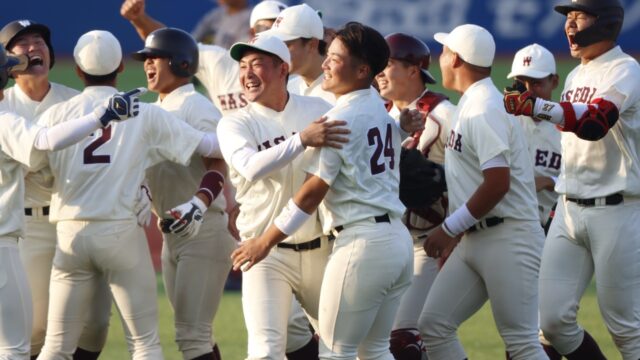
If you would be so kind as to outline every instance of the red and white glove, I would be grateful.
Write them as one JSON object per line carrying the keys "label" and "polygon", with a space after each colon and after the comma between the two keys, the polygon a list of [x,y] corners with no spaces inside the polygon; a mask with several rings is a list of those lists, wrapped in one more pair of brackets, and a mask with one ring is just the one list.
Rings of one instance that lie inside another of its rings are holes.
{"label": "red and white glove", "polygon": [[528,91],[524,83],[520,81],[516,80],[510,87],[506,87],[504,91],[504,97],[503,99],[505,108],[508,113],[515,115],[523,115],[532,117],[533,115],[536,98],[531,91]]}
{"label": "red and white glove", "polygon": [[197,235],[200,227],[203,221],[203,214],[207,211],[207,206],[201,199],[195,196],[190,201],[173,208],[168,213],[176,220],[165,228],[170,232],[189,239]]}

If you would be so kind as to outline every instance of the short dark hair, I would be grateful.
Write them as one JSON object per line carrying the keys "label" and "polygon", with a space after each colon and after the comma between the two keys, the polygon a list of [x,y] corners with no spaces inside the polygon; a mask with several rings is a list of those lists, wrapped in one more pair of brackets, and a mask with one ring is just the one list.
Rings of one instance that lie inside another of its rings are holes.
{"label": "short dark hair", "polygon": [[349,22],[341,29],[337,33],[336,37],[340,39],[348,50],[350,55],[360,60],[365,63],[370,67],[371,71],[370,77],[372,79],[386,67],[390,54],[389,48],[383,36],[376,30],[370,27],[357,22]]}
{"label": "short dark hair", "polygon": [[83,71],[86,84],[90,86],[109,85],[113,83],[116,79],[118,73],[118,69],[109,74],[103,75],[91,75]]}
{"label": "short dark hair", "polygon": [[[328,47],[326,42],[325,41],[320,39],[317,48],[319,55],[324,56],[326,56],[327,50]],[[311,38],[300,38],[301,41],[303,45],[304,45],[313,39]]]}

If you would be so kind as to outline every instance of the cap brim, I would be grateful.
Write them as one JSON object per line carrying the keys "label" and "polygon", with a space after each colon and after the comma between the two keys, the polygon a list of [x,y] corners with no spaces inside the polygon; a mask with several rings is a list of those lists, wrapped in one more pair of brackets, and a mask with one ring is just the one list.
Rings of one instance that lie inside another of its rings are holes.
{"label": "cap brim", "polygon": [[252,49],[262,51],[264,51],[246,43],[235,43],[230,49],[230,54],[233,59],[237,61],[240,61],[245,51],[248,50]]}
{"label": "cap brim", "polygon": [[434,39],[439,43],[443,45],[446,45],[446,40],[449,34],[450,33],[444,33],[441,32],[434,34]]}
{"label": "cap brim", "polygon": [[437,82],[433,76],[429,71],[425,69],[421,69],[422,71],[422,73],[425,77],[425,81],[430,84],[434,84]]}
{"label": "cap brim", "polygon": [[131,54],[131,58],[138,61],[145,61],[148,57],[152,56],[161,57],[171,58],[171,54],[158,50],[146,48]]}
{"label": "cap brim", "polygon": [[7,56],[7,61],[5,64],[1,65],[0,64],[0,68],[4,69],[5,68],[9,68],[19,64],[20,62],[20,61],[17,57],[11,56]]}
{"label": "cap brim", "polygon": [[545,78],[550,75],[551,75],[551,73],[534,70],[530,70],[526,71],[514,71],[510,72],[507,76],[508,80],[514,78],[518,76],[523,76],[535,79],[541,79]]}

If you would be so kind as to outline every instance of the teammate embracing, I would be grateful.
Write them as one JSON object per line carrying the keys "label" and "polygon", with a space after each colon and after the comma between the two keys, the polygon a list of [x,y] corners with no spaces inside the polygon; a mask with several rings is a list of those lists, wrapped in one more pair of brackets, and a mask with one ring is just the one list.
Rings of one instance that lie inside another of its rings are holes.
{"label": "teammate embracing", "polygon": [[[376,76],[381,96],[391,102],[388,107],[390,115],[396,119],[400,117],[401,110],[408,108],[420,110],[425,120],[425,129],[412,135],[402,146],[410,148],[417,148],[427,159],[442,165],[444,161],[444,147],[448,134],[447,128],[449,119],[455,108],[444,95],[429,90],[426,85],[434,84],[435,80],[428,70],[431,56],[430,50],[426,44],[412,35],[401,33],[395,33],[384,37],[390,49],[390,57],[385,69]],[[429,208],[415,209],[408,209],[403,216],[403,221],[410,231],[414,241],[414,274],[412,283],[402,298],[391,334],[391,351],[397,359],[420,359],[424,350],[418,328],[418,319],[430,288],[438,272],[438,263],[436,259],[428,257],[422,246],[425,236],[443,221],[447,210],[447,199],[443,197]]]}
{"label": "teammate embracing", "polygon": [[387,63],[389,51],[383,37],[373,29],[353,21],[339,31],[329,47],[327,58],[323,64],[325,75],[322,88],[334,93],[338,99],[336,106],[326,115],[331,119],[345,119],[351,132],[348,143],[339,149],[325,147],[306,150],[304,167],[309,177],[274,219],[269,221],[272,225],[255,234],[255,238],[245,241],[233,254],[235,268],[248,262],[249,274],[263,266],[273,251],[289,236],[299,234],[298,229],[314,217],[315,211],[323,200],[324,232],[332,231],[337,237],[322,280],[319,314],[320,359],[392,359],[389,349],[389,333],[402,295],[411,281],[413,257],[410,235],[400,220],[404,207],[398,198],[400,141],[401,137],[393,118],[389,117],[380,98],[372,93],[371,84],[376,74],[383,70]]}
{"label": "teammate embracing", "polygon": [[557,124],[562,131],[562,160],[561,173],[555,188],[561,196],[547,237],[540,272],[540,323],[545,336],[559,352],[569,359],[605,359],[594,340],[577,322],[577,313],[581,297],[594,275],[599,306],[605,323],[623,359],[640,359],[640,234],[636,227],[640,220],[640,102],[640,66],[634,58],[624,53],[615,43],[623,23],[624,11],[619,0],[574,0],[567,4],[555,6],[555,10],[566,16],[565,31],[572,57],[581,59],[581,63],[567,77],[560,102],[547,101],[524,89],[508,88],[505,92],[505,106],[510,113],[530,116]]}
{"label": "teammate embracing", "polygon": [[476,312],[489,299],[498,330],[512,359],[547,359],[538,339],[538,272],[544,239],[543,230],[538,220],[533,172],[523,130],[518,122],[504,111],[501,94],[495,87],[490,77],[495,51],[495,43],[491,34],[485,29],[476,25],[466,24],[457,27],[449,33],[438,33],[433,37],[445,47],[440,58],[444,87],[459,92],[462,96],[450,121],[450,130],[445,152],[445,170],[448,190],[450,215],[427,238],[424,245],[428,255],[433,257],[450,256],[436,278],[428,295],[419,323],[427,349],[428,358],[432,360],[464,359],[466,355],[456,335],[457,328]]}

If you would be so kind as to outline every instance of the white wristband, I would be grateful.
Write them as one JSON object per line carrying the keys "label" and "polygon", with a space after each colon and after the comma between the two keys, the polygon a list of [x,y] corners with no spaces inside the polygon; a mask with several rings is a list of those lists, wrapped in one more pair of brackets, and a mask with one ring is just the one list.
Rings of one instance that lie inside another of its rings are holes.
{"label": "white wristband", "polygon": [[443,227],[448,236],[454,237],[465,231],[478,222],[478,221],[469,211],[465,203],[453,213],[448,217],[444,220]]}
{"label": "white wristband", "polygon": [[289,236],[295,233],[312,215],[306,213],[298,207],[292,199],[290,199],[286,206],[282,210],[281,212],[275,220],[274,224],[280,231]]}

